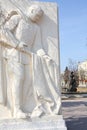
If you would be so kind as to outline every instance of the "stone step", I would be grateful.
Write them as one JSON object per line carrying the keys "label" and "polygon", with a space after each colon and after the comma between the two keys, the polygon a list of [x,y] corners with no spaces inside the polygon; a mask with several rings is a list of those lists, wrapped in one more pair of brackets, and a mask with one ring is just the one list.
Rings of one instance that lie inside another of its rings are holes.
{"label": "stone step", "polygon": [[8,120],[1,120],[0,123],[0,130],[67,130],[65,123],[65,122],[62,117],[63,116],[58,116],[58,118],[52,117],[51,116],[50,120],[48,116],[46,120],[45,118],[39,119],[34,118],[36,119],[26,119],[22,120],[24,119],[16,120],[18,119]]}

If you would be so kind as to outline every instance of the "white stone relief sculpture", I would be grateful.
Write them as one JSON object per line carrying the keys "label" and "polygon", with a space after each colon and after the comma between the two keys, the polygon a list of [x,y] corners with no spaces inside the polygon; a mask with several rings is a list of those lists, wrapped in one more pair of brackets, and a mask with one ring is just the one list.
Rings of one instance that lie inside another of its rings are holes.
{"label": "white stone relief sculpture", "polygon": [[[5,87],[5,83],[4,80],[5,82],[4,76],[5,72],[4,68],[4,64],[3,53],[4,48],[1,43],[0,46],[0,104],[5,105],[5,97],[6,93],[4,92],[6,92]],[[1,31],[6,20],[5,17],[5,13],[1,6],[0,7],[0,33],[1,35]],[[1,40],[1,36],[0,34],[0,38]]]}
{"label": "white stone relief sculpture", "polygon": [[[39,5],[35,4],[29,7],[26,12],[27,12],[26,16],[23,15],[21,11],[17,10],[12,10],[7,14],[7,18],[5,22],[2,26],[0,30],[0,48],[1,46],[5,49],[1,52],[0,50],[0,58],[3,54],[2,58],[5,62],[2,62],[4,68],[3,75],[4,73],[5,82],[8,82],[5,86],[6,95],[4,101],[5,99],[6,105],[11,113],[11,117],[14,118],[41,117],[47,115],[56,115],[60,114],[61,102],[59,89],[57,77],[58,71],[58,65],[53,58],[49,55],[47,51],[45,51],[43,43],[46,44],[45,41],[42,36],[43,34],[43,30],[46,30],[46,28],[44,25],[44,29],[42,29],[43,23],[43,18],[46,15],[44,11]],[[49,41],[53,39],[50,37],[46,40]],[[42,25],[40,26],[39,22],[42,22]],[[0,82],[0,88],[2,87]],[[0,97],[1,99],[1,94]]]}

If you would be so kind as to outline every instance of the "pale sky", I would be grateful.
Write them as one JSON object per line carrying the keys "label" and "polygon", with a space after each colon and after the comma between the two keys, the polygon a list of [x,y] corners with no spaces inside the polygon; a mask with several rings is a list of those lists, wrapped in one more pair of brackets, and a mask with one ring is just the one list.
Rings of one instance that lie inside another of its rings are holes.
{"label": "pale sky", "polygon": [[69,63],[69,59],[72,59],[74,61],[79,62],[83,61],[87,59],[87,28],[87,0],[40,0],[38,1],[43,1],[47,2],[48,1],[53,2],[57,2],[59,7],[59,26],[60,42],[60,56],[61,66],[61,70],[62,72]]}

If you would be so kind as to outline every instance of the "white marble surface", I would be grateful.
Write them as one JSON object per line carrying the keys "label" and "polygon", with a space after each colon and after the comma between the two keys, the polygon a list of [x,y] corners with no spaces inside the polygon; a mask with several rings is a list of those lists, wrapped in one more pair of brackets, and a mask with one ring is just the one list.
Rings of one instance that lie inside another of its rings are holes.
{"label": "white marble surface", "polygon": [[16,119],[12,120],[6,120],[0,121],[0,130],[6,130],[4,129],[9,130],[67,130],[66,127],[65,123],[62,116],[53,116],[55,117],[50,116],[52,117],[47,117],[42,119],[38,119],[38,118],[33,119],[29,120],[31,119],[21,120],[23,119],[17,120],[18,119],[14,120]]}
{"label": "white marble surface", "polygon": [[[3,108],[5,104],[5,107],[10,111],[11,117],[16,118],[26,118],[26,116],[33,117],[37,117],[47,115],[56,115],[60,114],[61,110],[61,98],[60,94],[59,67],[60,63],[59,58],[59,44],[58,31],[57,26],[58,28],[57,15],[57,5],[54,3],[33,2],[25,1],[19,0],[21,1],[13,0],[0,0],[1,6],[1,14],[0,16],[2,20],[0,24],[0,43],[2,51],[0,56],[1,56],[0,60],[2,65],[0,69],[2,72],[0,86],[1,93],[0,96],[0,102]],[[7,4],[4,3],[7,2]],[[3,83],[2,81],[3,78]]]}
{"label": "white marble surface", "polygon": [[57,13],[58,9],[56,3],[44,2],[34,2],[27,0],[19,0],[21,1],[15,0],[0,0],[0,20],[1,18],[0,25],[0,130],[37,130],[66,130],[65,123],[61,114],[61,101],[60,80],[60,76],[59,43],[59,39],[58,20],[58,15]]}

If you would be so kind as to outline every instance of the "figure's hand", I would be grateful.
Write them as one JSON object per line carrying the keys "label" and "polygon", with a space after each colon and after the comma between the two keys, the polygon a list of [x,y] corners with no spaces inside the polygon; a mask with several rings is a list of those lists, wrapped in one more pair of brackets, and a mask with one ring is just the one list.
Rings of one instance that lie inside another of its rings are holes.
{"label": "figure's hand", "polygon": [[43,49],[39,49],[37,52],[37,55],[41,56],[45,55],[45,53]]}
{"label": "figure's hand", "polygon": [[27,46],[28,45],[23,42],[20,42],[19,46],[18,44],[18,48],[23,50],[25,46],[26,48]]}
{"label": "figure's hand", "polygon": [[42,56],[49,61],[53,61],[51,57],[47,55]]}

